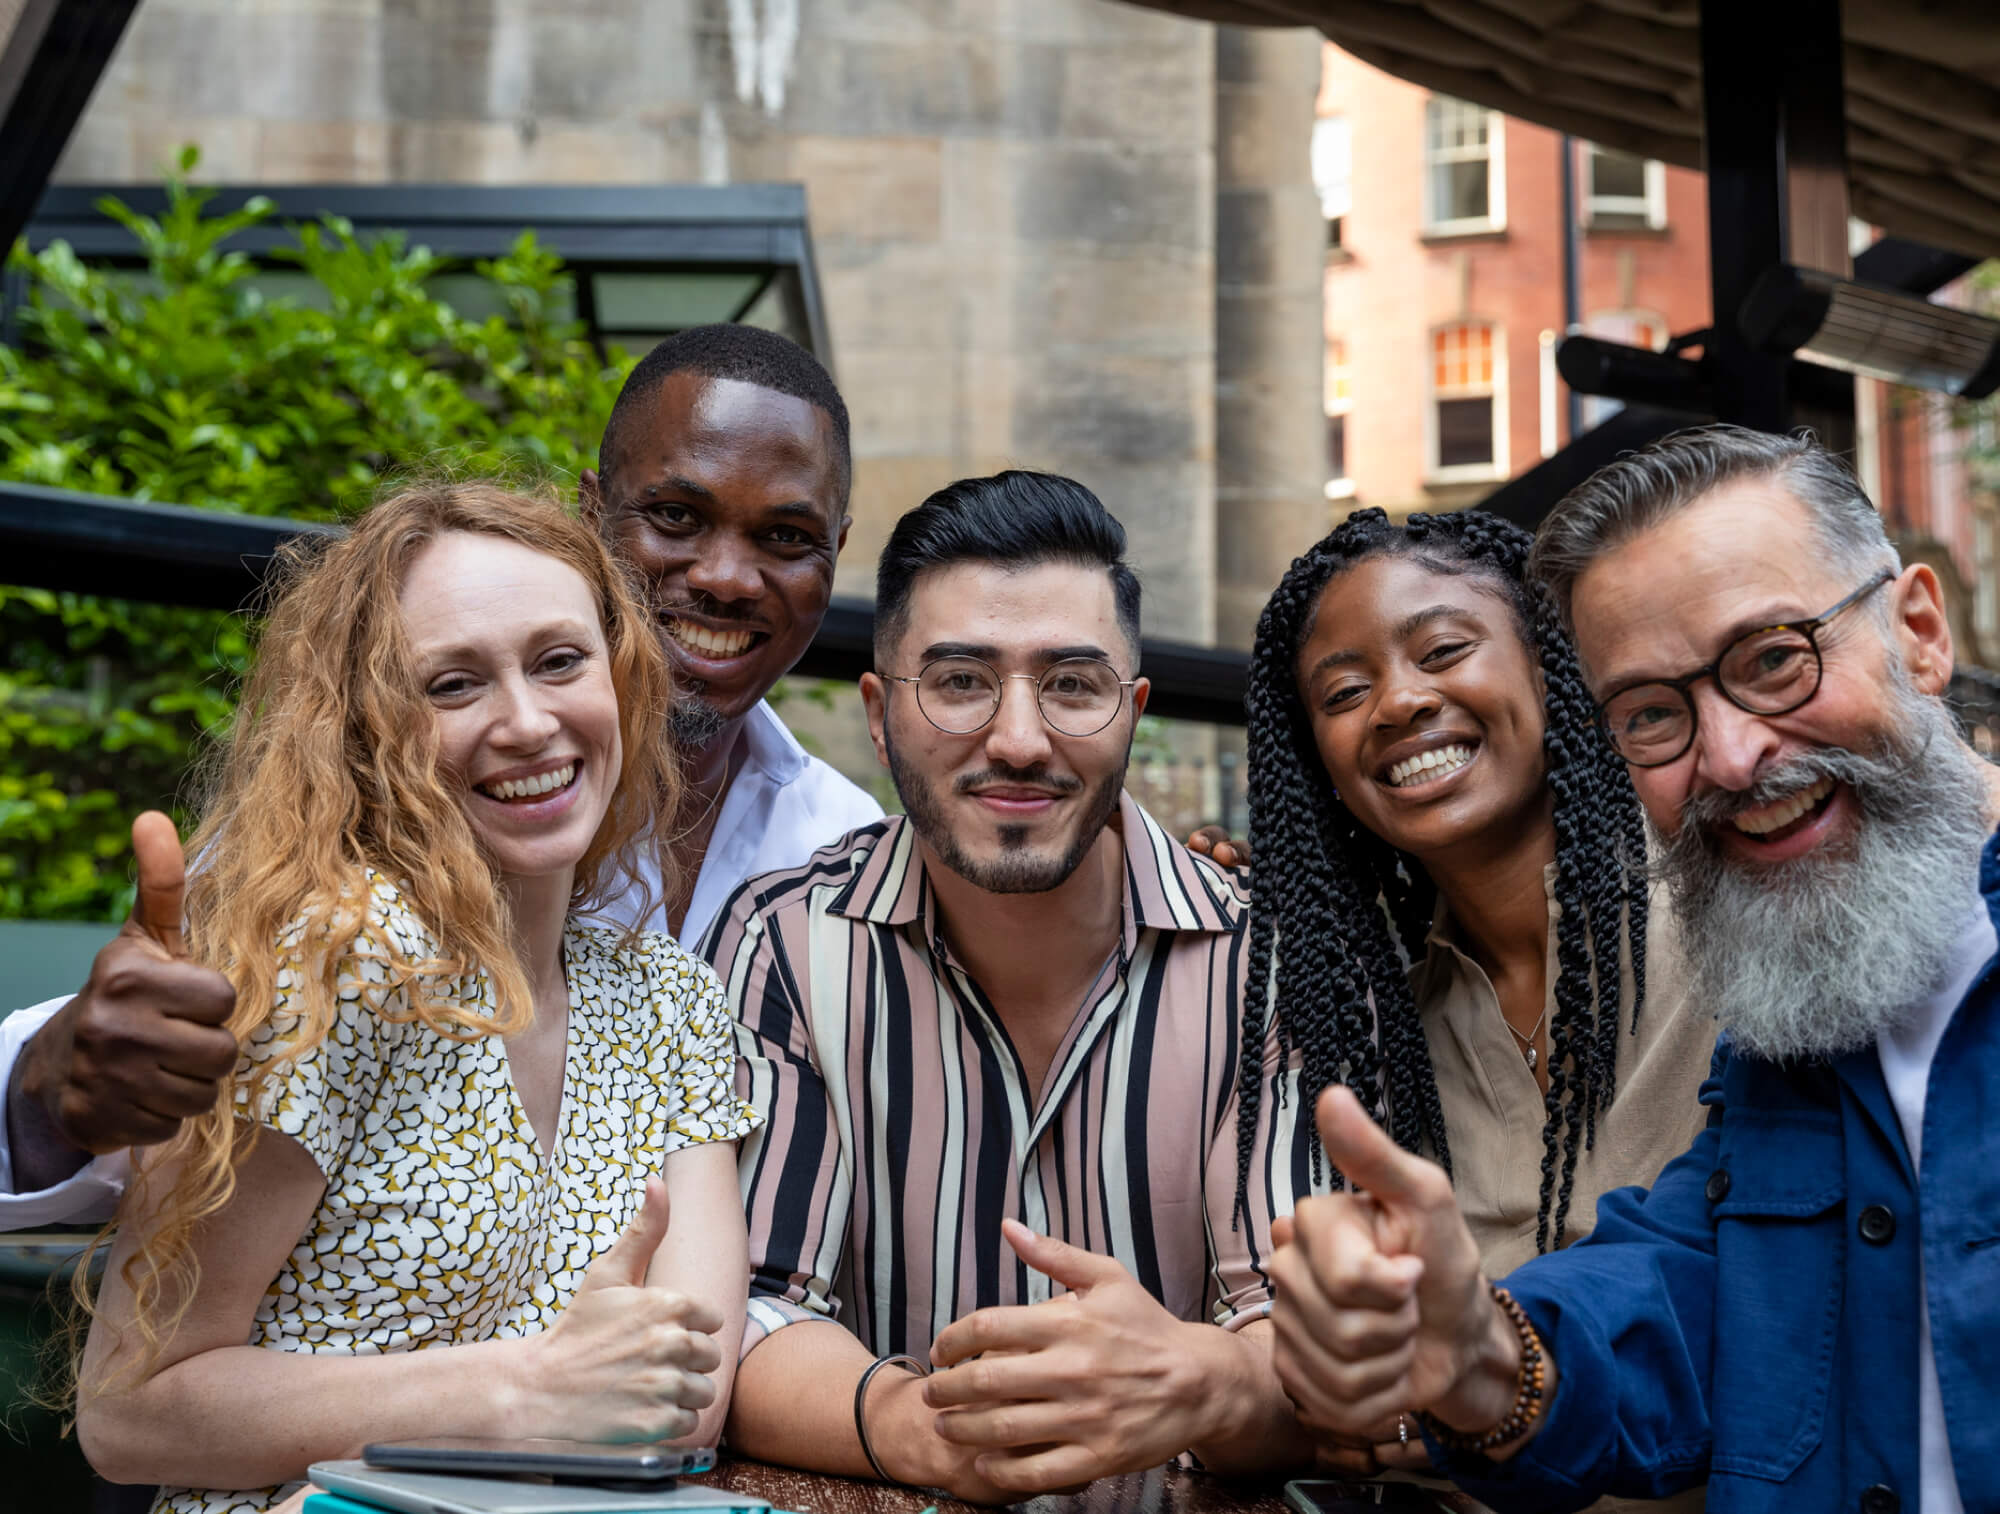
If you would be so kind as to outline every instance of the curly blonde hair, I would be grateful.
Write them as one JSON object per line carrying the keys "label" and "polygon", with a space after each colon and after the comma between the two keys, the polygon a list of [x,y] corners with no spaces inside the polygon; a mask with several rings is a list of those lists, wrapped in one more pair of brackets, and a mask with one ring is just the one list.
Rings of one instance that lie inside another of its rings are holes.
{"label": "curly blonde hair", "polygon": [[[241,1045],[270,1018],[279,997],[280,936],[308,944],[307,970],[283,990],[297,1026],[281,1059],[263,1062],[222,1089],[214,1105],[141,1160],[119,1219],[147,1210],[152,1231],[123,1267],[142,1348],[132,1370],[147,1371],[179,1325],[199,1280],[192,1235],[233,1197],[236,1172],[256,1130],[239,1116],[239,1098],[259,1110],[265,1081],[321,1044],[337,1013],[336,981],[342,960],[364,955],[386,962],[409,1018],[455,1038],[510,1034],[526,1028],[534,1012],[505,894],[465,812],[458,784],[441,769],[437,725],[411,655],[399,606],[400,589],[418,552],[454,531],[510,539],[571,566],[593,590],[605,635],[624,758],[606,816],[577,867],[571,907],[586,909],[621,895],[643,919],[654,898],[636,857],[666,834],[683,782],[665,734],[671,672],[642,599],[597,534],[553,497],[480,481],[407,484],[380,501],[323,550],[294,545],[283,554],[271,610],[230,737],[214,765],[202,821],[191,843],[186,935],[193,958],[226,974],[237,991],[230,1027]],[[387,933],[369,928],[365,874],[389,878],[439,947],[435,957],[408,961]],[[494,986],[491,1014],[452,997],[453,982],[483,971]],[[146,1178],[166,1167],[176,1171],[171,1189],[148,1194]],[[672,893],[671,858],[657,847],[663,884]],[[77,1300],[90,1309],[84,1267],[77,1268]]]}

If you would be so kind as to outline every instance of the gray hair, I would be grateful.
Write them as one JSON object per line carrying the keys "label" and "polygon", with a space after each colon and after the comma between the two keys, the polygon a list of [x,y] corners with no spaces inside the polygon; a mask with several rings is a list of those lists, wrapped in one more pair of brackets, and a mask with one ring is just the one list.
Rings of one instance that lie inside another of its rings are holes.
{"label": "gray hair", "polygon": [[1530,559],[1530,572],[1550,591],[1566,627],[1571,628],[1571,594],[1576,580],[1593,561],[1693,504],[1718,487],[1743,479],[1781,479],[1807,510],[1830,557],[1847,575],[1857,577],[1877,567],[1902,565],[1878,515],[1849,466],[1805,431],[1779,436],[1725,423],[1679,430],[1607,465],[1565,496],[1541,524]]}

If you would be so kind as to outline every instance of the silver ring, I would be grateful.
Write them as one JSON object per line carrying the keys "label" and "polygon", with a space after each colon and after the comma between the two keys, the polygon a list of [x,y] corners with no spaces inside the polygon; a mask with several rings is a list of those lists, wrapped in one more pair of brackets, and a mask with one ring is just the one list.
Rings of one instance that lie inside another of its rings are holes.
{"label": "silver ring", "polygon": [[1399,1441],[1402,1446],[1407,1447],[1409,1440],[1409,1434],[1407,1422],[1405,1415],[1399,1413],[1398,1420],[1398,1433]]}

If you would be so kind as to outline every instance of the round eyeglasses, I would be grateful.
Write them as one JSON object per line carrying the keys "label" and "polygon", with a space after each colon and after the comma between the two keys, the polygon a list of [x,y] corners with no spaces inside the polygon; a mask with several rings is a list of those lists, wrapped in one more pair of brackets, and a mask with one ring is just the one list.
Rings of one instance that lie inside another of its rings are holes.
{"label": "round eyeglasses", "polygon": [[1066,658],[1053,663],[1040,674],[1002,674],[978,658],[955,656],[929,661],[916,676],[881,675],[885,681],[915,684],[918,708],[935,727],[949,734],[969,734],[983,729],[998,712],[1006,679],[1025,679],[1035,684],[1038,707],[1045,722],[1058,733],[1074,737],[1093,736],[1107,727],[1120,710],[1124,694],[1137,680],[1119,678],[1113,666],[1096,658]]}
{"label": "round eyeglasses", "polygon": [[1712,676],[1721,695],[1739,708],[1754,714],[1779,715],[1798,709],[1816,695],[1824,672],[1817,635],[1834,619],[1895,578],[1895,572],[1885,569],[1818,617],[1755,629],[1729,643],[1715,661],[1678,679],[1639,682],[1617,690],[1598,706],[1611,747],[1632,767],[1658,767],[1679,759],[1694,742],[1698,716],[1691,694],[1692,684]]}

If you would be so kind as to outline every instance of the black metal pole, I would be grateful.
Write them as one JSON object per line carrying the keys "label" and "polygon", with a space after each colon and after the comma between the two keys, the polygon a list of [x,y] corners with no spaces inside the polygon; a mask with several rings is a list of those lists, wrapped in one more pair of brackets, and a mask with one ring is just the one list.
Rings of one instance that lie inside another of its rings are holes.
{"label": "black metal pole", "polygon": [[[1566,132],[1559,137],[1559,175],[1562,228],[1564,309],[1563,314],[1563,332],[1567,336],[1579,330],[1581,321],[1580,258],[1580,229],[1575,180],[1576,140]],[[1582,430],[1582,399],[1575,389],[1566,385],[1566,441],[1574,440]]]}
{"label": "black metal pole", "polygon": [[1794,6],[1747,4],[1742,0],[1700,0],[1705,169],[1707,174],[1713,333],[1706,353],[1718,419],[1775,432],[1788,428],[1790,412],[1784,359],[1751,347],[1738,328],[1737,313],[1750,286],[1765,269],[1786,258],[1784,106],[1781,72],[1771,66],[1795,44],[1798,11],[1819,8],[1820,0],[1801,0]]}

